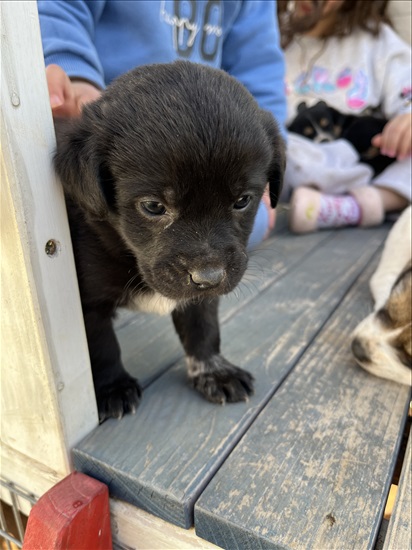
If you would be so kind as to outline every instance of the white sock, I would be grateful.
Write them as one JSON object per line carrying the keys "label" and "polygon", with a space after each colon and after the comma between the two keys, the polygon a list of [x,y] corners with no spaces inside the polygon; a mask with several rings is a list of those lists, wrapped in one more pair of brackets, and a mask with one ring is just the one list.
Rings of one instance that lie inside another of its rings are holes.
{"label": "white sock", "polygon": [[317,221],[318,228],[329,228],[347,226],[355,226],[360,223],[361,215],[361,210],[357,201],[352,195],[343,195],[338,196],[322,194],[320,201],[320,209]]}

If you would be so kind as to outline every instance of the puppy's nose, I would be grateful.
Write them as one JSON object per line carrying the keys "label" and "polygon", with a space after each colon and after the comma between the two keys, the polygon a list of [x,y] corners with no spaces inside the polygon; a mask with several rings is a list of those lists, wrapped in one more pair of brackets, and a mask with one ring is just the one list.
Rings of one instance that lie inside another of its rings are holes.
{"label": "puppy's nose", "polygon": [[356,337],[353,340],[351,345],[352,351],[355,357],[360,361],[366,363],[370,361],[370,358],[367,353],[360,339]]}
{"label": "puppy's nose", "polygon": [[200,289],[205,289],[212,288],[218,286],[222,282],[225,277],[226,273],[223,268],[204,268],[206,269],[195,270],[190,273],[190,277],[192,282]]}

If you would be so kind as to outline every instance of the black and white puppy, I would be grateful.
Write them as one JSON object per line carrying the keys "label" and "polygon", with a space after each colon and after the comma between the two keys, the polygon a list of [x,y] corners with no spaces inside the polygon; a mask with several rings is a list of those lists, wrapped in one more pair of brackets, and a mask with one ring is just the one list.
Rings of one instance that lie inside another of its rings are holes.
{"label": "black and white puppy", "polygon": [[412,207],[408,206],[392,228],[387,238],[379,264],[370,282],[371,291],[375,303],[373,312],[360,322],[353,333],[352,346],[352,351],[358,364],[372,374],[407,385],[412,385],[412,265],[411,261],[412,233]]}
{"label": "black and white puppy", "polygon": [[54,163],[65,191],[100,420],[135,411],[141,397],[140,384],[125,371],[111,321],[119,306],[172,315],[175,327],[185,350],[189,375],[194,387],[210,401],[219,403],[245,400],[253,390],[253,376],[232,364],[221,355],[218,316],[218,298],[234,289],[244,274],[248,260],[246,247],[257,209],[266,185],[270,183],[272,206],[276,206],[284,171],[284,144],[272,115],[261,110],[243,85],[222,71],[188,62],[142,66],[126,74],[108,87],[99,100],[85,107],[80,118],[57,128],[58,144]]}
{"label": "black and white puppy", "polygon": [[304,101],[297,106],[297,114],[288,127],[288,131],[301,135],[317,143],[327,143],[342,138],[350,142],[359,154],[359,161],[368,164],[372,169],[375,176],[379,174],[396,160],[395,159],[381,154],[378,148],[374,147],[371,142],[374,136],[381,133],[387,121],[375,111],[366,111],[360,115],[352,115],[344,114],[329,106],[322,100],[310,107]]}

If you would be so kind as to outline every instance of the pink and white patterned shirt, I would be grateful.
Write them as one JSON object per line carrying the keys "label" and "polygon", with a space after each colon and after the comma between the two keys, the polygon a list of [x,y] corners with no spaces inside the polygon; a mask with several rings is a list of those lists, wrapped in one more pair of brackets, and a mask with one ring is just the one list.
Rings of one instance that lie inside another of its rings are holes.
{"label": "pink and white patterned shirt", "polygon": [[305,101],[309,107],[323,99],[327,104],[345,114],[360,114],[369,108],[379,108],[384,116],[389,119],[398,114],[411,111],[411,47],[405,42],[387,24],[382,24],[379,35],[375,37],[366,31],[360,29],[344,38],[332,37],[326,40],[300,35],[285,49],[286,69],[286,90],[288,105],[288,123],[296,116],[298,104]]}

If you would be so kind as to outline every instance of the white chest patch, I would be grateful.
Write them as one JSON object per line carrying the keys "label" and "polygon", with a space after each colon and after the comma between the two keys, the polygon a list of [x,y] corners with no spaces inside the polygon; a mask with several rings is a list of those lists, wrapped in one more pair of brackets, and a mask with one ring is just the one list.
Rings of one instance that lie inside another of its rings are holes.
{"label": "white chest patch", "polygon": [[163,296],[156,292],[150,292],[152,293],[147,293],[136,296],[130,305],[134,309],[136,309],[140,311],[159,314],[160,315],[166,315],[171,313],[175,309],[177,304],[176,300],[173,300]]}

